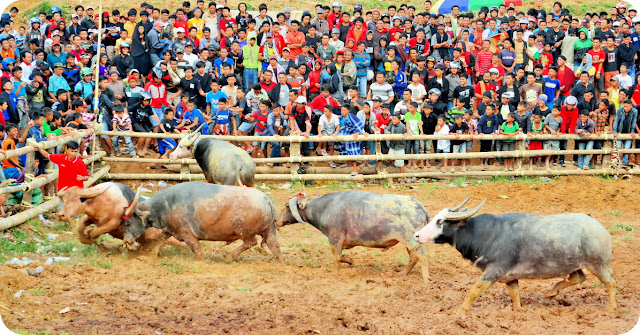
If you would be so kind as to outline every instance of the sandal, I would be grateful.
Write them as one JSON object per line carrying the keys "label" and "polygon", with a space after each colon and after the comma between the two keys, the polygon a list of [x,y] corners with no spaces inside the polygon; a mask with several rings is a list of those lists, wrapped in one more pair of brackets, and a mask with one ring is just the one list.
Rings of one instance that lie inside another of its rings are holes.
{"label": "sandal", "polygon": [[335,163],[334,162],[330,162],[328,163],[332,168],[336,168],[337,167]]}
{"label": "sandal", "polygon": [[153,164],[148,168],[153,169],[158,169],[158,167],[154,164]]}
{"label": "sandal", "polygon": [[351,174],[351,176],[357,176],[358,174],[358,172],[353,171]]}
{"label": "sandal", "polygon": [[322,155],[324,156],[328,156],[328,153],[324,150],[322,150]]}

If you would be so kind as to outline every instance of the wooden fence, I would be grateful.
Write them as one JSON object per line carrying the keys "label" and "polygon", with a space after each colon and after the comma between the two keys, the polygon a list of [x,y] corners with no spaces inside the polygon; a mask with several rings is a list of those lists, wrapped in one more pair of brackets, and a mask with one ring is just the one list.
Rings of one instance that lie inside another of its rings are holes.
{"label": "wooden fence", "polygon": [[[405,177],[448,178],[463,176],[483,177],[502,176],[607,175],[628,174],[639,174],[640,170],[621,170],[618,164],[611,164],[611,156],[616,150],[620,160],[623,154],[640,154],[640,149],[614,149],[614,140],[635,140],[634,136],[627,134],[615,136],[610,134],[588,136],[588,140],[602,140],[604,144],[603,149],[555,151],[551,150],[525,150],[526,140],[565,140],[572,141],[586,139],[576,135],[526,135],[520,134],[513,137],[501,135],[424,135],[414,136],[373,134],[356,138],[352,136],[318,136],[305,137],[295,133],[290,136],[221,136],[203,135],[199,138],[213,138],[233,142],[277,142],[290,144],[290,157],[266,158],[254,158],[255,164],[274,163],[286,163],[290,166],[257,167],[256,180],[292,181],[333,180],[351,181],[388,180]],[[86,164],[91,164],[92,173],[85,186],[93,185],[98,179],[119,180],[164,180],[187,181],[204,180],[204,175],[197,172],[196,159],[190,158],[176,160],[144,158],[106,157],[105,151],[98,151],[94,144],[92,155],[84,159]],[[49,162],[43,175],[35,177],[35,149],[29,146],[0,154],[0,161],[27,154],[25,183],[0,189],[0,194],[23,192],[23,203],[19,206],[22,211],[6,218],[0,219],[0,231],[15,226],[57,207],[59,201],[55,195],[55,183],[59,174],[54,168],[53,163]],[[355,176],[350,175],[350,169],[331,168],[322,166],[307,168],[308,173],[298,173],[301,164],[318,162],[377,161],[424,159],[445,159],[515,158],[517,168],[515,171],[461,171],[454,174],[437,171],[422,170],[397,173],[386,167],[378,169],[369,168],[359,169],[362,173]],[[516,147],[515,151],[453,153],[405,154],[396,155],[382,154],[380,149],[382,141],[401,140],[444,140],[516,140]],[[529,157],[541,157],[561,154],[565,155],[584,154],[603,154],[603,163],[601,168],[590,170],[566,169],[557,169],[550,171],[538,169],[532,170],[522,169]],[[306,142],[348,142],[351,141],[376,141],[377,154],[352,156],[302,156],[301,145]],[[129,162],[146,164],[157,163],[180,166],[174,170],[180,173],[110,173],[111,164],[117,164],[122,162]],[[99,135],[181,139],[187,134],[128,133],[107,131],[96,131],[96,141]],[[40,142],[41,147],[51,153],[56,147],[88,135],[91,131],[81,131],[52,141]],[[36,206],[31,206],[32,190],[43,188],[44,202]]]}
{"label": "wooden fence", "polygon": [[[231,136],[201,135],[200,138],[213,138],[233,142],[277,142],[290,144],[290,156],[274,158],[254,158],[255,164],[274,163],[290,163],[288,170],[282,167],[259,168],[256,176],[256,180],[350,180],[355,181],[387,179],[407,177],[422,177],[435,178],[465,176],[488,177],[500,175],[515,176],[595,175],[638,174],[635,170],[626,171],[611,165],[611,155],[614,151],[614,141],[636,139],[630,134],[621,134],[616,136],[612,134],[594,135],[583,137],[571,134],[559,135],[531,135],[519,134],[513,137],[502,135],[417,135],[411,136],[383,134],[360,135],[357,139],[352,136],[315,136],[305,137],[298,134],[290,136]],[[298,174],[300,164],[318,162],[377,161],[424,159],[446,159],[514,158],[518,168],[514,171],[459,171],[454,174],[437,171],[411,171],[403,173],[390,173],[391,168],[385,167],[354,176],[344,169],[326,169],[321,173]],[[516,151],[503,151],[452,153],[406,154],[397,155],[381,154],[380,141],[403,140],[432,140],[445,140],[516,140]],[[109,173],[106,178],[115,180],[140,179],[188,181],[193,180],[203,180],[204,176],[199,173],[191,173],[190,165],[197,164],[194,158],[176,160],[145,158],[103,157],[103,161],[110,163],[125,162],[173,164],[180,164],[179,174],[171,173],[149,173],[141,174]],[[596,155],[603,155],[603,163],[601,168],[589,170],[564,169],[544,170],[529,170],[523,169],[529,157],[541,157],[560,154],[565,155],[587,154]],[[307,142],[348,142],[351,141],[376,141],[376,154],[352,156],[301,156],[301,144]],[[603,140],[603,149],[554,151],[552,150],[526,150],[525,145],[527,140],[565,140],[570,141],[586,139],[593,140]],[[128,133],[131,137],[160,138],[171,138],[179,141],[186,134]],[[619,157],[626,153],[636,154],[640,153],[640,149],[617,149]],[[100,135],[122,136],[122,132],[98,131]]]}
{"label": "wooden fence", "polygon": [[[10,228],[25,222],[43,213],[45,213],[57,207],[59,201],[56,195],[56,191],[55,182],[58,177],[58,172],[55,168],[52,162],[49,161],[45,169],[45,173],[37,177],[34,176],[36,170],[35,157],[36,149],[30,146],[26,146],[21,148],[5,152],[0,154],[0,160],[21,156],[26,154],[25,175],[25,182],[18,185],[5,187],[0,189],[0,194],[6,194],[19,192],[23,193],[21,204],[17,206],[21,211],[8,217],[0,219],[0,231]],[[77,132],[71,135],[62,137],[58,139],[37,143],[44,149],[53,154],[56,147],[63,145],[71,141],[75,141],[92,133],[86,130]],[[85,186],[89,186],[107,174],[110,168],[109,166],[104,166],[96,171],[90,176],[89,180],[85,181]],[[32,205],[32,191],[43,187],[43,192],[44,202],[35,206]],[[101,160],[106,154],[104,151],[99,151],[84,159],[85,164],[97,162]]]}

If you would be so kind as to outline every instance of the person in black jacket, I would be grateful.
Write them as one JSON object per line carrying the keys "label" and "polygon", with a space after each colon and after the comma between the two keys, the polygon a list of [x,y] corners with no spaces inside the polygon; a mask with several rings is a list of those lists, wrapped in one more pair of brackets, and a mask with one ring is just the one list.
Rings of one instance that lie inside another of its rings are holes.
{"label": "person in black jacket", "polygon": [[7,101],[8,105],[7,112],[10,118],[5,122],[12,123],[18,125],[20,121],[20,117],[18,112],[16,108],[17,99],[15,95],[12,91],[13,91],[13,85],[7,77],[3,77],[1,82],[2,86],[2,93],[0,93],[0,101]]}
{"label": "person in black jacket", "polygon": [[120,78],[124,79],[129,72],[129,70],[134,68],[134,63],[133,58],[129,54],[131,45],[125,41],[120,44],[120,53],[114,57],[114,64],[116,67],[119,74]]}
{"label": "person in black jacket", "polygon": [[[439,96],[438,101],[447,104],[448,100],[449,88],[449,84],[448,80],[444,76],[444,69],[445,71],[444,65],[438,64],[435,68],[435,76],[430,78],[427,86],[430,90],[436,88],[441,92]],[[435,114],[442,115],[437,113]],[[445,109],[446,112],[446,106]]]}

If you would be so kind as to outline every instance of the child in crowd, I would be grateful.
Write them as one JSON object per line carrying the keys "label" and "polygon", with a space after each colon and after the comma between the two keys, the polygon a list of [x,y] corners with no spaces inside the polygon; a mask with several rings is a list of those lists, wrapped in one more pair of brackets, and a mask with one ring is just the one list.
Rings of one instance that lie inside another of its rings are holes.
{"label": "child in crowd", "polygon": [[[544,123],[544,129],[546,134],[559,135],[560,133],[561,124],[563,123],[563,118],[560,116],[561,112],[560,107],[554,106],[552,113],[545,118]],[[549,150],[560,151],[560,140],[546,140],[543,145],[544,150]],[[545,162],[545,166],[548,171],[551,171],[550,162],[551,156],[546,156]],[[554,165],[556,164],[554,160]]]}
{"label": "child in crowd", "polygon": [[[530,128],[530,133],[534,135],[541,135],[545,127],[544,123],[542,121],[542,114],[533,114],[531,123]],[[542,150],[543,146],[543,141],[535,140],[529,140],[529,150],[533,151],[536,150]],[[529,162],[529,170],[533,169],[533,165],[536,160],[541,157],[530,157]],[[542,167],[542,162],[541,165]]]}
{"label": "child in crowd", "polygon": [[[218,100],[218,109],[215,115],[215,120],[216,124],[213,128],[213,135],[228,135],[230,134],[237,135],[236,121],[231,112],[228,108],[227,105],[228,102],[226,98],[223,97]],[[233,125],[230,130],[229,124]]]}
{"label": "child in crowd", "polygon": [[[318,131],[318,137],[320,138],[323,136],[337,136],[338,132],[338,129],[340,125],[340,121],[337,115],[333,114],[333,108],[329,105],[324,106],[323,115],[319,118]],[[334,154],[334,142],[320,142],[319,147],[322,155],[326,156]],[[329,165],[334,168],[337,167],[335,163],[331,161]],[[329,149],[329,153],[327,153],[327,146]]]}
{"label": "child in crowd", "polygon": [[[445,116],[442,115],[438,117],[437,123],[434,134],[437,135],[449,135],[450,129],[446,122]],[[450,140],[437,140],[436,153],[445,153],[445,154],[450,152],[450,148],[451,142]],[[439,167],[443,173],[447,172],[448,159],[445,157],[442,162],[443,163],[438,165],[438,169]]]}
{"label": "child in crowd", "polygon": [[[401,134],[406,137],[409,135],[405,126],[401,121],[401,113],[395,113],[392,118],[391,122],[384,130],[386,134]],[[400,155],[405,153],[406,141],[404,140],[394,140],[389,142],[389,155]],[[404,159],[398,159],[394,161],[394,165],[400,169],[400,173],[404,173]]]}
{"label": "child in crowd", "polygon": [[[455,122],[453,124],[450,128],[450,133],[455,134],[456,136],[456,140],[452,140],[451,143],[453,147],[452,153],[466,153],[466,141],[457,139],[462,135],[467,135],[471,132],[468,126],[463,120],[463,114],[454,114],[454,118]],[[452,171],[455,171],[456,160],[458,163],[458,165],[462,166],[461,171],[466,171],[466,159],[457,159],[452,162]]]}
{"label": "child in crowd", "polygon": [[[515,122],[516,116],[513,112],[507,115],[506,121],[500,126],[500,135],[507,135],[513,137],[518,133],[519,127],[518,123]],[[508,140],[503,140],[502,149],[501,151],[515,151],[515,142],[512,138]],[[505,158],[504,162],[505,166],[505,171],[514,171],[514,157]]]}
{"label": "child in crowd", "polygon": [[[132,122],[128,114],[124,110],[123,106],[118,106],[114,108],[115,114],[112,119],[113,127],[112,127],[115,131],[122,132],[130,132],[132,129]],[[136,158],[140,157],[136,153],[134,145],[132,140],[130,136],[123,136],[124,140],[128,147],[130,156]],[[121,156],[122,152],[119,147],[120,135],[112,137],[112,140],[116,154],[116,156]]]}

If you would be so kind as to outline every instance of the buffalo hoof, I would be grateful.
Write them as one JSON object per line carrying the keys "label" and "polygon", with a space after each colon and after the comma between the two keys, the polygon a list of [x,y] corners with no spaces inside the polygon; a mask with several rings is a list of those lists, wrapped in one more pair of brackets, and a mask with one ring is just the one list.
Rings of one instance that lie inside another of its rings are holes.
{"label": "buffalo hoof", "polygon": [[469,312],[470,311],[465,309],[461,307],[457,309],[456,309],[454,313],[456,315],[465,315],[469,313]]}
{"label": "buffalo hoof", "polygon": [[340,259],[340,262],[350,264],[348,265],[353,265],[353,261],[350,257],[346,255],[342,255]]}

